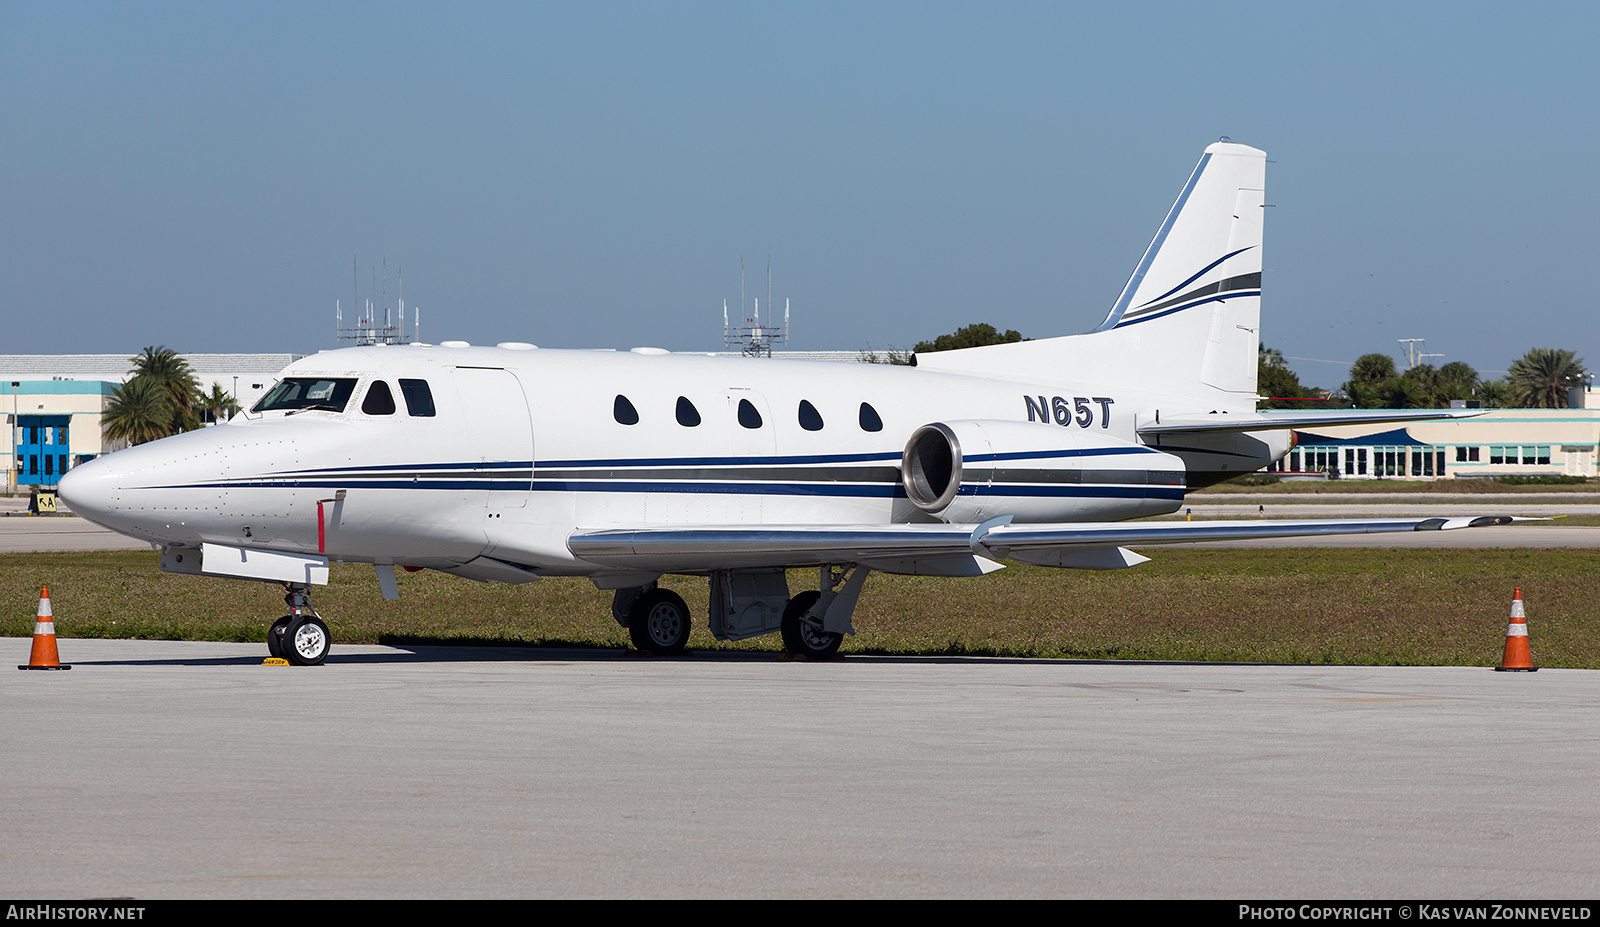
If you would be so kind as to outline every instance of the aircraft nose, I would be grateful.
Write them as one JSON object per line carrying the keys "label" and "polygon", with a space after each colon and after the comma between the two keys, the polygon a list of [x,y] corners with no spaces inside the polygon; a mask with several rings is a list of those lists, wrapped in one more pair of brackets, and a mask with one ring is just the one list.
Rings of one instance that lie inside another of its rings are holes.
{"label": "aircraft nose", "polygon": [[70,469],[60,478],[57,488],[59,496],[75,514],[106,527],[109,513],[113,510],[115,497],[122,484],[122,474],[111,457],[107,456],[88,461]]}

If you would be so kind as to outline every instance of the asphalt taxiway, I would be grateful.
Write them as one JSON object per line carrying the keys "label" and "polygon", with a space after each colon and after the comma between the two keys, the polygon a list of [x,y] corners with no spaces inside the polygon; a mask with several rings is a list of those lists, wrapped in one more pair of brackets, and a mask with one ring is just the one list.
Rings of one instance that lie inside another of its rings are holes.
{"label": "asphalt taxiway", "polygon": [[[1201,898],[1413,897],[1502,899],[1593,897],[1600,888],[1600,801],[1595,798],[1600,672],[1564,670],[1517,674],[1470,668],[1333,667],[854,657],[834,663],[780,662],[771,655],[706,654],[661,661],[602,651],[342,646],[322,668],[263,667],[260,644],[62,640],[71,672],[0,672],[4,841],[0,841],[0,882],[14,896],[58,898],[661,897],[1146,897]],[[27,640],[0,640],[21,662]]]}

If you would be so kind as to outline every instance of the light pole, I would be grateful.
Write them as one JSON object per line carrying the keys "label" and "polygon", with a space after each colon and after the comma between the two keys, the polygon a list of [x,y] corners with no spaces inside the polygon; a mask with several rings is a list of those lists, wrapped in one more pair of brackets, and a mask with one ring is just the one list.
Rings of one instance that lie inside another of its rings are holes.
{"label": "light pole", "polygon": [[8,485],[7,490],[8,494],[14,493],[16,482],[15,477],[19,472],[16,440],[18,409],[17,392],[20,385],[19,381],[12,381],[13,393],[13,408],[10,451],[11,465],[8,471]]}

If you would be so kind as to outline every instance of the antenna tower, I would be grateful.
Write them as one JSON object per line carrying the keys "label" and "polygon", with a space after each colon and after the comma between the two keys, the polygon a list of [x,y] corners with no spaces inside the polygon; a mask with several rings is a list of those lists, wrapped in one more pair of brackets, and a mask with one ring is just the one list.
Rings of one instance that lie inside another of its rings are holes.
{"label": "antenna tower", "polygon": [[[383,289],[378,291],[377,267],[373,268],[372,290],[380,292],[380,303],[368,297],[364,311],[359,310],[355,326],[349,328],[343,327],[341,302],[336,299],[336,337],[338,341],[352,341],[358,346],[385,344],[406,344],[418,340],[420,324],[420,308],[413,306],[413,327],[409,335],[405,329],[405,306],[403,298],[403,268],[400,272],[400,294],[396,307],[398,316],[391,316],[386,294],[387,286],[387,264],[386,257],[383,261]],[[361,306],[358,287],[359,271],[354,257],[352,265],[354,306]],[[380,304],[382,315],[381,323],[378,317]]]}
{"label": "antenna tower", "polygon": [[737,346],[743,355],[755,357],[771,357],[774,345],[787,343],[789,332],[789,301],[786,297],[783,326],[780,330],[772,321],[772,293],[771,260],[769,256],[767,272],[767,286],[768,306],[766,320],[762,320],[759,297],[755,301],[754,311],[747,316],[745,310],[745,293],[744,264],[741,256],[740,263],[740,302],[739,313],[743,320],[742,325],[731,325],[727,303],[724,299],[724,335],[725,345],[731,348]]}

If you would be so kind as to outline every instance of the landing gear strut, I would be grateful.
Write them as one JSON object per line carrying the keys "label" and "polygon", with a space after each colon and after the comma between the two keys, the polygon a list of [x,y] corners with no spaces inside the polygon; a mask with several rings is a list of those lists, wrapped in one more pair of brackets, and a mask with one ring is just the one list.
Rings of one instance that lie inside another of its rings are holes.
{"label": "landing gear strut", "polygon": [[324,662],[331,646],[331,636],[326,625],[317,613],[309,598],[309,588],[303,584],[285,583],[285,601],[292,613],[279,618],[270,626],[267,637],[268,650],[272,657],[285,659],[296,665],[318,665]]}
{"label": "landing gear strut", "polygon": [[835,657],[845,633],[854,633],[850,620],[863,585],[871,569],[854,564],[824,565],[819,570],[820,590],[799,593],[790,600],[783,612],[780,629],[786,652],[813,660],[823,660]]}
{"label": "landing gear strut", "polygon": [[842,641],[842,634],[829,632],[823,629],[822,619],[806,615],[821,598],[820,591],[804,591],[793,597],[785,608],[782,618],[781,633],[786,653],[814,660],[828,659],[834,657]]}

